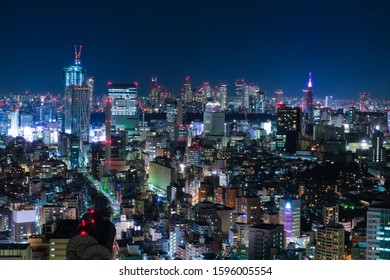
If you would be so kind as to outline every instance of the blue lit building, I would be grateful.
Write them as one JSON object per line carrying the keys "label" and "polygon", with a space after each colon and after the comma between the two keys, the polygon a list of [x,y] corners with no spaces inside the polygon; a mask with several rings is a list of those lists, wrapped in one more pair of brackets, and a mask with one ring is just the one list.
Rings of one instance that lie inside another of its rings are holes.
{"label": "blue lit building", "polygon": [[65,98],[64,115],[64,132],[68,134],[73,134],[80,137],[80,140],[88,142],[89,138],[89,134],[90,118],[92,102],[92,95],[94,87],[94,78],[86,78],[86,69],[80,65],[81,45],[78,52],[75,46],[75,65],[63,68],[63,89]]}

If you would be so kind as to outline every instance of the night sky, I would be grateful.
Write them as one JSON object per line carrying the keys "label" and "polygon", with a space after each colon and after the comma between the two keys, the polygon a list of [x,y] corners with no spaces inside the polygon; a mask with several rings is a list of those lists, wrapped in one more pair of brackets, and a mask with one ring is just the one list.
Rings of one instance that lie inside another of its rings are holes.
{"label": "night sky", "polygon": [[141,95],[147,95],[151,76],[157,76],[160,83],[177,94],[185,76],[190,75],[194,87],[208,81],[213,86],[220,82],[228,82],[231,93],[235,79],[242,79],[255,84],[272,96],[277,89],[282,89],[287,96],[300,96],[307,83],[308,73],[312,72],[315,98],[331,94],[335,98],[357,98],[360,91],[369,91],[373,96],[390,98],[390,2],[385,0],[325,1],[276,0],[206,1],[132,1],[66,0],[60,1],[22,0],[0,0],[0,94],[29,92],[34,93],[47,92],[60,93],[62,85],[62,68],[74,64],[74,45],[83,44],[81,61],[89,76],[95,76],[96,94],[106,93],[106,82],[139,82]]}

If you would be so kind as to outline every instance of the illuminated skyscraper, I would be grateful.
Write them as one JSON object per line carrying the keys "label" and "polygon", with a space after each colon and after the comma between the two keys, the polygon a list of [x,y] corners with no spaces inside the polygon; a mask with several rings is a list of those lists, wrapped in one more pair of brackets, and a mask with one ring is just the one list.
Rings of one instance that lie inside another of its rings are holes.
{"label": "illuminated skyscraper", "polygon": [[228,90],[228,86],[226,83],[222,83],[217,86],[216,100],[221,106],[221,111],[225,111],[227,108],[227,100]]}
{"label": "illuminated skyscraper", "polygon": [[312,121],[313,119],[313,111],[314,107],[313,100],[313,93],[312,86],[311,73],[309,73],[309,79],[307,87],[308,88],[303,90],[303,100],[302,104],[303,116],[305,120]]}
{"label": "illuminated skyscraper", "polygon": [[214,96],[213,92],[209,83],[210,82],[204,82],[203,87],[201,89],[202,92],[204,97],[205,102],[212,100]]}
{"label": "illuminated skyscraper", "polygon": [[225,114],[224,112],[220,112],[220,104],[215,102],[210,102],[206,104],[206,107],[203,115],[204,115],[203,121],[204,123],[204,136],[220,136],[224,135],[225,119]]}
{"label": "illuminated skyscraper", "polygon": [[369,150],[371,151],[370,158],[372,162],[383,162],[384,160],[385,150],[383,146],[384,138],[384,133],[377,127],[372,136],[372,148]]}
{"label": "illuminated skyscraper", "polygon": [[86,74],[86,69],[80,65],[80,59],[82,47],[81,45],[78,51],[76,45],[75,48],[75,65],[63,68],[63,89],[72,85],[76,85],[81,86],[85,84]]}
{"label": "illuminated skyscraper", "polygon": [[150,103],[153,108],[158,108],[160,104],[160,87],[157,82],[157,77],[152,77],[151,84],[150,92],[149,93],[149,97]]}
{"label": "illuminated skyscraper", "polygon": [[284,229],[286,234],[286,243],[294,242],[294,238],[298,238],[300,235],[301,211],[301,199],[281,198],[279,202],[279,223],[284,225]]}
{"label": "illuminated skyscraper", "polygon": [[235,95],[234,97],[235,109],[239,109],[243,107],[245,105],[243,104],[244,98],[244,92],[246,83],[243,79],[241,80],[237,80],[235,83]]}
{"label": "illuminated skyscraper", "polygon": [[183,87],[181,91],[181,99],[186,102],[190,102],[193,101],[193,93],[192,93],[190,77],[188,76],[184,79],[183,86]]}
{"label": "illuminated skyscraper", "polygon": [[81,141],[89,142],[90,120],[91,109],[92,101],[92,94],[94,81],[93,78],[88,78],[87,84],[80,86],[76,85],[72,85],[66,88],[65,95],[69,98],[69,102],[70,106],[68,119],[70,119],[70,132],[75,135],[79,137]]}
{"label": "illuminated skyscraper", "polygon": [[138,122],[137,109],[137,93],[138,83],[113,83],[109,82],[108,85],[108,93],[111,100],[112,129],[117,130],[128,130],[132,129],[130,122],[131,123],[135,121]]}
{"label": "illuminated skyscraper", "polygon": [[79,50],[79,52],[75,45],[75,66],[65,67],[63,71],[63,88],[65,99],[65,123],[64,128],[66,133],[70,134],[70,133],[80,137],[80,141],[89,141],[89,134],[90,118],[92,102],[92,96],[94,88],[94,79],[90,78],[86,79],[86,69],[80,65],[81,45]]}

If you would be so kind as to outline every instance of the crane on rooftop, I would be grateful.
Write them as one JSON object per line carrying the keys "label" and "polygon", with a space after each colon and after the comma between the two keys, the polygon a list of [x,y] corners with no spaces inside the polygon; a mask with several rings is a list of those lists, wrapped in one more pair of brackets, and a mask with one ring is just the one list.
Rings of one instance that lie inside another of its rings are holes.
{"label": "crane on rooftop", "polygon": [[76,45],[74,45],[75,51],[75,65],[79,65],[80,63],[80,59],[81,55],[82,45],[79,46],[79,48],[78,50]]}

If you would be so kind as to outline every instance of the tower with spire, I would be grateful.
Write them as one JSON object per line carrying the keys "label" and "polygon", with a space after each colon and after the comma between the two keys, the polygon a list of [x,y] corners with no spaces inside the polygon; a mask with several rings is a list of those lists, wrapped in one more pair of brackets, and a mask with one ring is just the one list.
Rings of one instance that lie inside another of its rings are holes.
{"label": "tower with spire", "polygon": [[312,80],[312,74],[310,71],[309,76],[309,78],[307,86],[307,88],[303,90],[303,94],[302,107],[303,116],[304,120],[311,122],[313,121],[313,112],[314,108],[313,99],[313,92],[312,87],[313,89]]}
{"label": "tower with spire", "polygon": [[81,142],[89,142],[89,132],[90,118],[92,103],[92,95],[94,87],[94,80],[92,77],[86,78],[86,69],[81,64],[81,52],[82,46],[80,45],[78,49],[76,45],[74,46],[75,54],[75,63],[71,66],[63,68],[63,90],[65,99],[64,106],[64,132],[68,134],[72,134],[79,137]]}

